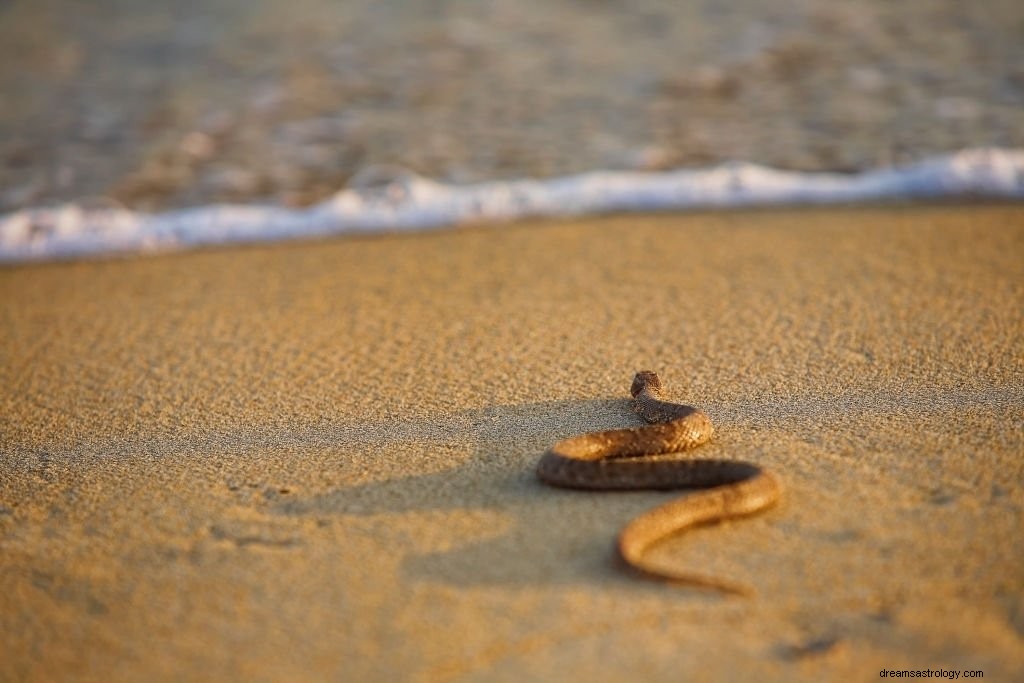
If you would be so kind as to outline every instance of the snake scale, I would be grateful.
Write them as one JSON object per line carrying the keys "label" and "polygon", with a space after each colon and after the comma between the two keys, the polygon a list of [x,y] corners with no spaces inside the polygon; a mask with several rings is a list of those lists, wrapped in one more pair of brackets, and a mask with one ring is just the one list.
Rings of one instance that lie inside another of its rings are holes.
{"label": "snake scale", "polygon": [[773,474],[756,465],[742,461],[715,459],[693,459],[656,457],[690,450],[708,442],[714,431],[710,418],[696,407],[661,400],[662,384],[656,372],[643,371],[636,374],[631,387],[635,410],[649,425],[641,427],[588,433],[557,442],[541,457],[536,473],[543,482],[558,487],[595,490],[668,489],[692,488],[704,489],[655,508],[631,520],[620,533],[617,544],[619,555],[631,567],[647,577],[748,596],[752,591],[748,587],[725,580],[686,571],[677,571],[653,566],[644,561],[646,551],[665,538],[695,526],[756,513],[776,504],[781,494],[781,484]]}

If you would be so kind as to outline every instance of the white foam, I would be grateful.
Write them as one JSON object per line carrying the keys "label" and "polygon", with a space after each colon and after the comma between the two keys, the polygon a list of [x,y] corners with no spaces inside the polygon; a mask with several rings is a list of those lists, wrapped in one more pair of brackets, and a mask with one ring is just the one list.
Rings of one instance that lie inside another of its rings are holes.
{"label": "white foam", "polygon": [[471,223],[502,222],[529,217],[557,217],[618,212],[656,211],[774,205],[826,204],[950,198],[1024,199],[1024,149],[972,149],[907,166],[852,174],[802,173],[781,171],[746,163],[732,163],[706,169],[651,173],[627,172],[596,172],[554,179],[493,182],[463,186],[444,185],[416,176],[403,176],[376,188],[349,188],[306,210],[256,205],[217,205],[153,214],[110,208],[88,209],[75,205],[27,209],[0,216],[0,261],[11,262],[67,258],[118,253],[165,251],[204,245],[266,241],[319,236],[414,231]]}

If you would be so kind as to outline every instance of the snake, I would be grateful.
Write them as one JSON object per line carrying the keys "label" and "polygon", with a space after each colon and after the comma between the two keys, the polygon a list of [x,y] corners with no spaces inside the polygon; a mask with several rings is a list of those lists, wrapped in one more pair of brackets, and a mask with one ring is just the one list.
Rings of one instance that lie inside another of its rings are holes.
{"label": "snake", "polygon": [[646,370],[635,374],[630,391],[635,412],[648,424],[640,427],[591,432],[558,441],[543,454],[535,470],[540,481],[556,487],[589,490],[657,490],[700,489],[641,514],[628,522],[617,537],[617,553],[626,566],[643,577],[743,596],[753,596],[753,589],[740,583],[694,572],[657,566],[644,559],[650,549],[668,538],[695,527],[758,513],[778,503],[783,489],[776,475],[760,466],[740,460],[691,458],[683,454],[709,442],[715,433],[712,421],[704,412],[692,406],[663,400],[663,386],[657,372]]}

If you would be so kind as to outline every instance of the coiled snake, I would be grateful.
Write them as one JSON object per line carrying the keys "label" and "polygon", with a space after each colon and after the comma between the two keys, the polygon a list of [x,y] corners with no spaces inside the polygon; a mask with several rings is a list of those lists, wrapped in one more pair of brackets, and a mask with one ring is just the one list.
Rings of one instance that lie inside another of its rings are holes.
{"label": "coiled snake", "polygon": [[669,536],[698,525],[754,514],[775,504],[781,496],[781,485],[773,474],[751,463],[717,459],[671,459],[650,457],[690,450],[709,441],[714,431],[710,418],[696,407],[660,400],[662,385],[655,371],[643,371],[636,374],[631,387],[635,410],[649,425],[643,427],[587,433],[557,442],[542,457],[537,466],[537,476],[546,484],[575,489],[610,490],[699,488],[705,490],[677,499],[646,512],[628,523],[618,537],[618,553],[628,565],[648,577],[739,594],[753,593],[745,586],[688,571],[676,571],[650,565],[642,558],[649,548]]}

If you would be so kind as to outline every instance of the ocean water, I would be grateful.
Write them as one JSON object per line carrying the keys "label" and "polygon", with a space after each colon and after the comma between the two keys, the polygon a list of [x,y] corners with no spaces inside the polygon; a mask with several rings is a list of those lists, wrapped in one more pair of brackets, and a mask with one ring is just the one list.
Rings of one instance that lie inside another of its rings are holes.
{"label": "ocean water", "polygon": [[15,262],[162,251],[214,244],[500,223],[525,218],[694,208],[976,198],[1020,199],[1024,120],[1024,2],[939,0],[777,0],[768,4],[754,0],[518,0],[403,2],[396,0],[92,0],[7,0],[0,3],[0,262]]}
{"label": "ocean water", "polygon": [[847,204],[873,202],[951,199],[999,199],[1024,200],[1024,150],[990,149],[966,150],[909,165],[850,174],[786,172],[739,161],[707,168],[659,172],[594,172],[557,178],[498,181],[464,185],[442,184],[409,173],[377,178],[374,182],[358,183],[309,208],[248,204],[220,204],[150,214],[119,208],[84,208],[75,204],[17,211],[0,217],[0,262],[15,262],[177,250],[206,245],[259,242],[358,234],[414,232],[470,224],[498,224],[526,218],[580,216],[613,213],[759,206]]}

